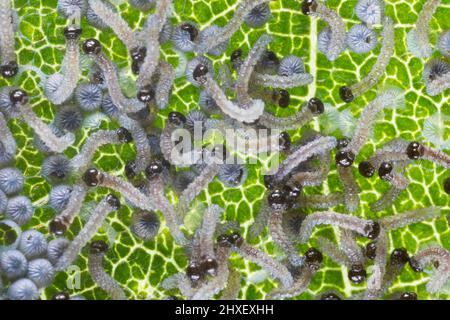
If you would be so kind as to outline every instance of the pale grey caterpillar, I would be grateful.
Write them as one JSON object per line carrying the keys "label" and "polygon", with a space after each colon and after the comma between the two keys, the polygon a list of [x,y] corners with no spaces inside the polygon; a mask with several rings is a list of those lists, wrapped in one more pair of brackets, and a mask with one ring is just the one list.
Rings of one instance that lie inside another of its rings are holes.
{"label": "pale grey caterpillar", "polygon": [[360,200],[359,193],[362,191],[357,183],[353,172],[352,167],[346,167],[338,166],[337,170],[339,177],[344,189],[344,203],[346,208],[348,212],[353,213],[358,209]]}
{"label": "pale grey caterpillar", "polygon": [[99,41],[95,39],[88,39],[83,42],[83,51],[91,57],[92,57],[95,63],[101,70],[105,79],[109,94],[113,103],[121,112],[128,113],[137,112],[145,108],[145,104],[136,99],[129,99],[125,97],[120,86],[117,71],[114,65],[106,56],[102,51],[101,45]]}
{"label": "pale grey caterpillar", "polygon": [[324,109],[324,106],[321,100],[317,98],[311,98],[309,101],[303,104],[301,110],[293,116],[282,118],[274,116],[267,112],[264,112],[258,120],[258,124],[262,125],[269,128],[276,128],[282,130],[291,130],[296,129],[305,125],[309,122],[315,117],[323,113]]}
{"label": "pale grey caterpillar", "polygon": [[87,192],[87,188],[85,184],[81,182],[77,182],[73,187],[70,193],[70,197],[66,206],[62,212],[54,219],[50,222],[49,227],[49,231],[54,234],[60,236],[64,234],[70,226],[75,218],[79,213],[83,203],[85,197]]}
{"label": "pale grey caterpillar", "polygon": [[88,258],[88,269],[91,276],[95,283],[102,289],[110,296],[112,300],[126,300],[126,296],[124,291],[117,282],[110,276],[106,273],[104,269],[103,264],[104,257],[108,249],[107,244],[103,241],[99,240],[97,241],[93,241],[90,245],[90,250]]}
{"label": "pale grey caterpillar", "polygon": [[411,258],[414,262],[418,264],[419,268],[423,269],[430,264],[434,264],[436,268],[433,275],[430,278],[426,286],[427,291],[430,293],[438,293],[445,284],[450,276],[450,252],[444,248],[436,246],[434,246],[427,248],[423,249],[416,254]]}
{"label": "pale grey caterpillar", "polygon": [[71,145],[73,144],[75,138],[73,134],[69,132],[60,137],[56,136],[51,127],[42,121],[33,111],[31,107],[28,102],[28,95],[22,90],[18,89],[10,92],[10,100],[13,105],[19,105],[19,110],[21,118],[29,125],[49,149],[54,152],[60,153],[67,149]]}
{"label": "pale grey caterpillar", "polygon": [[335,159],[337,164],[343,167],[348,167],[352,165],[356,156],[367,141],[371,135],[377,114],[385,108],[397,108],[404,105],[404,93],[400,90],[396,88],[392,88],[386,90],[380,94],[365,107],[361,113],[358,123],[352,138],[346,147],[336,153]]}
{"label": "pale grey caterpillar", "polygon": [[299,207],[302,208],[324,209],[328,209],[332,207],[336,206],[344,202],[344,194],[341,192],[335,192],[337,193],[332,193],[325,195],[305,195],[301,194],[298,198],[297,202]]}
{"label": "pale grey caterpillar", "polygon": [[199,54],[205,54],[209,52],[220,44],[229,40],[235,32],[239,30],[241,24],[245,22],[245,18],[250,11],[257,6],[268,2],[268,0],[247,0],[245,1],[240,1],[235,11],[233,16],[228,23],[217,32],[208,37],[205,37],[203,41],[196,45],[195,51]]}
{"label": "pale grey caterpillar", "polygon": [[328,48],[326,54],[328,60],[332,61],[336,60],[339,56],[345,49],[346,45],[345,38],[346,37],[345,24],[342,18],[338,13],[330,9],[317,0],[304,0],[302,4],[302,10],[303,14],[307,15],[316,16],[320,18],[326,22],[329,26],[331,31],[330,34],[330,38]]}
{"label": "pale grey caterpillar", "polygon": [[16,142],[12,134],[7,125],[7,122],[3,114],[0,111],[0,165],[4,165],[10,162],[14,159],[16,153],[17,147]]}
{"label": "pale grey caterpillar", "polygon": [[389,242],[388,236],[386,231],[380,226],[380,233],[376,242],[376,247],[374,263],[372,273],[367,280],[367,284],[366,297],[369,299],[374,299],[379,295],[383,288],[383,279],[385,275],[386,269],[387,253]]}
{"label": "pale grey caterpillar", "polygon": [[119,39],[123,42],[126,47],[134,60],[142,61],[145,54],[141,51],[146,49],[140,46],[140,44],[134,32],[123,18],[109,6],[102,1],[96,0],[89,0],[88,2],[90,7],[93,11],[106,25],[110,26]]}
{"label": "pale grey caterpillar", "polygon": [[156,104],[159,109],[165,109],[168,105],[174,80],[175,80],[175,73],[172,65],[164,61],[160,61],[159,66],[159,76],[157,84],[156,83],[155,98]]}
{"label": "pale grey caterpillar", "polygon": [[151,17],[146,27],[143,31],[146,41],[146,55],[139,70],[139,75],[137,83],[140,88],[150,85],[152,77],[158,65],[160,57],[160,43],[159,41],[160,33],[165,24],[172,5],[172,0],[163,0],[157,2],[155,13]]}
{"label": "pale grey caterpillar", "polygon": [[14,32],[15,34],[12,18],[13,13],[11,5],[12,1],[10,0],[0,0],[0,60],[2,64],[0,67],[0,71],[1,75],[5,78],[9,78],[13,77],[18,73],[18,69],[17,60],[15,52],[15,43]]}
{"label": "pale grey caterpillar", "polygon": [[100,202],[95,208],[90,218],[75,238],[71,242],[64,252],[64,253],[55,265],[55,269],[59,271],[65,270],[77,257],[83,248],[92,238],[97,232],[102,225],[108,214],[119,209],[120,207],[120,200],[115,196],[110,194],[100,201]]}
{"label": "pale grey caterpillar", "polygon": [[[61,71],[63,73],[55,73],[49,77],[45,85],[45,92],[49,100],[56,105],[61,105],[71,97],[77,85],[80,75],[80,58],[79,41],[81,36],[82,30],[78,25],[73,24],[64,29],[64,35],[66,39],[66,48],[65,55],[62,62]],[[60,83],[55,89],[52,84],[56,82]]]}
{"label": "pale grey caterpillar", "polygon": [[394,41],[394,22],[389,18],[385,18],[383,32],[382,34],[383,38],[380,53],[370,72],[361,80],[353,85],[341,87],[339,91],[340,97],[344,102],[349,103],[362,94],[367,91],[375,85],[383,75],[390,60],[394,53],[395,44]]}
{"label": "pale grey caterpillar", "polygon": [[325,211],[323,212],[316,212],[307,216],[303,222],[300,230],[299,239],[301,243],[307,242],[310,237],[315,226],[325,224],[335,226],[353,231],[370,239],[375,239],[379,233],[379,224],[371,220],[367,220],[352,216],[329,211]]}
{"label": "pale grey caterpillar", "polygon": [[430,27],[429,25],[434,13],[440,4],[442,0],[427,0],[423,6],[419,14],[415,27],[408,32],[407,36],[407,40],[408,48],[412,54],[420,58],[429,58],[432,54],[433,50],[429,38]]}
{"label": "pale grey caterpillar", "polygon": [[266,87],[271,87],[275,88],[286,89],[298,87],[307,85],[313,83],[313,76],[308,73],[301,73],[289,75],[288,76],[276,75],[254,72],[252,80],[254,80],[256,84]]}
{"label": "pale grey caterpillar", "polygon": [[321,137],[321,136],[308,143],[300,147],[291,153],[280,165],[277,170],[272,172],[274,181],[280,181],[293,171],[297,166],[308,159],[313,156],[322,154],[336,146],[336,138],[331,136],[327,137]]}
{"label": "pale grey caterpillar", "polygon": [[283,299],[297,296],[304,292],[308,287],[312,279],[316,272],[316,271],[305,266],[301,267],[292,285],[288,287],[284,288],[279,288],[275,289],[268,295],[267,299]]}
{"label": "pale grey caterpillar", "polygon": [[[214,276],[218,275],[220,270],[217,269],[216,265],[219,264],[220,269],[219,257],[216,258],[214,247],[214,235],[216,230],[216,226],[219,221],[223,209],[216,205],[211,205],[204,211],[203,220],[200,231],[199,245],[200,257],[201,261],[200,263],[205,265],[208,273]],[[225,259],[225,266],[227,263]]]}

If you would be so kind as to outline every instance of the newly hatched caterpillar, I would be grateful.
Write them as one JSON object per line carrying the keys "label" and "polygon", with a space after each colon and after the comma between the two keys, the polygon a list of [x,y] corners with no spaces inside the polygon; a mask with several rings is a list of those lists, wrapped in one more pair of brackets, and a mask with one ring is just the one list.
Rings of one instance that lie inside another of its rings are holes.
{"label": "newly hatched caterpillar", "polygon": [[319,155],[324,153],[329,150],[335,147],[337,142],[335,138],[330,136],[328,137],[321,137],[321,136],[308,143],[298,148],[298,149],[293,151],[280,165],[276,171],[272,172],[274,181],[280,181],[293,171],[297,166],[311,157],[315,155]]}
{"label": "newly hatched caterpillar", "polygon": [[116,191],[129,201],[132,205],[141,209],[149,211],[153,211],[157,210],[157,206],[156,202],[148,197],[130,183],[125,181],[118,177],[109,175],[94,168],[89,168],[83,175],[83,180],[88,187],[95,187],[100,186],[104,187],[109,188]]}
{"label": "newly hatched caterpillar", "polygon": [[175,79],[175,73],[172,65],[164,61],[160,61],[159,66],[159,76],[155,91],[155,96],[156,106],[160,109],[165,109],[168,105],[172,90],[173,83]]}
{"label": "newly hatched caterpillar", "polygon": [[13,12],[11,6],[12,0],[1,0],[0,3],[0,58],[2,64],[0,67],[0,74],[5,78],[9,78],[13,77],[18,73],[18,69],[17,60],[15,52],[15,44],[14,27],[12,17]]}
{"label": "newly hatched caterpillar", "polygon": [[383,217],[378,221],[385,231],[389,231],[404,227],[408,225],[431,219],[437,218],[441,216],[442,207],[430,207],[426,208],[422,208],[409,211],[390,216]]}
{"label": "newly hatched caterpillar", "polygon": [[376,242],[376,247],[374,263],[372,273],[368,279],[367,284],[366,297],[370,299],[374,299],[379,295],[383,288],[383,280],[386,271],[387,253],[389,242],[388,236],[386,231],[380,226],[380,232],[378,238]]}
{"label": "newly hatched caterpillar", "polygon": [[161,31],[166,22],[167,16],[171,8],[172,2],[171,0],[163,0],[157,2],[156,11],[155,11],[143,32],[145,32],[146,46],[146,54],[140,67],[137,82],[138,87],[141,88],[151,84],[151,80],[158,65],[160,57],[160,46],[159,39]]}
{"label": "newly hatched caterpillar", "polygon": [[342,18],[338,13],[330,9],[318,1],[316,0],[304,0],[302,4],[302,10],[303,14],[307,15],[316,16],[320,18],[326,22],[329,26],[331,31],[330,36],[329,43],[326,54],[328,60],[332,61],[336,60],[339,56],[345,49],[346,45],[345,38],[346,37],[345,24]]}
{"label": "newly hatched caterpillar", "polygon": [[423,6],[419,14],[418,18],[416,22],[416,26],[408,32],[407,37],[407,41],[408,47],[412,54],[420,58],[429,58],[432,54],[433,50],[429,38],[430,27],[429,25],[434,13],[440,4],[442,0],[427,0]]}
{"label": "newly hatched caterpillar", "polygon": [[383,38],[380,53],[370,72],[360,81],[350,86],[344,86],[339,89],[339,93],[342,100],[347,103],[353,101],[354,99],[370,89],[376,84],[383,75],[390,60],[394,53],[395,44],[394,41],[394,22],[389,18],[385,18],[383,31],[382,34]]}
{"label": "newly hatched caterpillar", "polygon": [[[166,224],[172,236],[177,243],[183,245],[187,243],[187,241],[183,233],[181,232],[180,227],[179,218],[176,213],[173,207],[167,199],[164,194],[164,185],[163,180],[159,177],[149,177],[148,170],[147,168],[146,172],[149,179],[148,188],[148,192],[147,196],[152,199],[152,202],[156,210],[161,211],[164,216]],[[153,166],[151,162],[149,166]]]}
{"label": "newly hatched caterpillar", "polygon": [[440,166],[444,167],[446,169],[450,169],[450,156],[442,151],[426,146],[418,142],[414,141],[409,144],[406,149],[405,152],[409,159],[414,160],[423,159],[431,161],[435,163]]}
{"label": "newly hatched caterpillar", "polygon": [[325,195],[303,195],[303,194],[299,196],[297,202],[299,207],[302,208],[325,209],[327,209],[338,205],[344,202],[344,195],[341,191],[336,193],[333,193]]}
{"label": "newly hatched caterpillar", "polygon": [[307,85],[313,83],[313,76],[308,73],[303,73],[295,74],[290,76],[286,76],[274,75],[262,73],[255,73],[253,79],[256,84],[266,87],[272,87],[276,88],[285,89],[293,88]]}
{"label": "newly hatched caterpillar", "polygon": [[129,26],[126,21],[122,19],[122,17],[109,6],[106,5],[103,1],[93,0],[88,1],[89,6],[98,17],[107,25],[111,27],[111,28],[117,36],[124,44],[128,50],[134,62],[135,61],[141,62],[144,60],[145,52],[145,47],[142,47],[137,39],[135,34]]}
{"label": "newly hatched caterpillar", "polygon": [[211,299],[214,295],[218,293],[229,283],[229,279],[230,269],[228,263],[228,261],[231,251],[228,247],[219,247],[216,254],[217,260],[217,266],[216,276],[209,280],[204,284],[200,285],[194,292],[191,297],[191,300],[207,300]]}
{"label": "newly hatched caterpillar", "polygon": [[338,166],[337,170],[339,175],[340,180],[344,188],[344,203],[346,208],[348,212],[353,213],[358,209],[360,201],[359,194],[361,190],[355,179],[353,171],[351,167],[346,167]]}
{"label": "newly hatched caterpillar", "polygon": [[319,235],[316,239],[317,244],[318,248],[323,254],[327,256],[334,262],[340,265],[347,266],[345,267],[350,267],[351,263],[348,257],[337,245],[337,244],[327,238],[320,236]]}
{"label": "newly hatched caterpillar", "polygon": [[97,232],[105,220],[108,214],[119,209],[120,207],[120,202],[118,198],[112,194],[110,194],[100,201],[100,202],[95,208],[90,218],[75,238],[71,242],[64,252],[64,253],[55,265],[55,269],[59,271],[65,270],[77,257],[83,248],[92,238]]}
{"label": "newly hatched caterpillar", "polygon": [[229,273],[228,280],[226,286],[222,292],[220,299],[221,300],[237,300],[239,296],[239,293],[241,289],[241,276],[239,272],[234,269],[229,268]]}
{"label": "newly hatched caterpillar", "polygon": [[81,182],[74,185],[70,194],[70,197],[66,206],[64,210],[54,219],[50,222],[49,227],[49,231],[54,234],[60,236],[64,234],[70,226],[75,218],[79,213],[84,199],[86,195],[87,191],[86,185]]}
{"label": "newly hatched caterpillar", "polygon": [[340,237],[339,242],[341,249],[346,255],[353,266],[354,265],[363,264],[365,260],[362,250],[356,241],[354,232],[347,229],[340,229]]}
{"label": "newly hatched caterpillar", "polygon": [[198,64],[193,73],[194,80],[199,81],[204,86],[208,93],[224,113],[230,117],[241,122],[250,123],[254,122],[261,116],[264,111],[265,103],[261,100],[252,100],[251,104],[246,106],[246,108],[242,108],[228,99],[222,90],[208,72],[208,67],[203,64]]}
{"label": "newly hatched caterpillar", "polygon": [[353,136],[351,140],[346,147],[336,153],[335,160],[338,165],[344,167],[348,167],[352,165],[356,156],[369,138],[373,129],[375,122],[376,115],[385,108],[389,107],[394,108],[401,107],[404,103],[404,93],[396,88],[386,90],[384,93],[379,95],[366,106],[361,113],[358,123]]}
{"label": "newly hatched caterpillar", "polygon": [[265,51],[266,46],[272,41],[271,37],[267,35],[262,35],[256,42],[250,51],[248,55],[246,60],[244,60],[239,70],[237,80],[235,86],[236,95],[239,106],[244,109],[250,108],[255,103],[248,93],[248,88],[252,73],[257,63]]}
{"label": "newly hatched caterpillar", "polygon": [[228,41],[236,31],[238,31],[242,23],[245,22],[245,18],[251,11],[255,7],[267,2],[269,0],[248,0],[246,1],[240,1],[239,5],[235,11],[233,16],[224,27],[223,27],[216,33],[212,36],[208,37],[200,43],[195,47],[195,51],[199,54],[204,54],[210,52],[214,48],[215,48],[222,43]]}
{"label": "newly hatched caterpillar", "polygon": [[427,283],[426,288],[429,293],[438,293],[447,281],[450,276],[450,252],[442,247],[433,246],[428,248],[423,249],[413,256],[411,259],[418,267],[423,270],[426,266],[430,264],[434,264],[436,268],[433,275]]}
{"label": "newly hatched caterpillar", "polygon": [[241,255],[242,257],[251,261],[263,268],[275,278],[279,280],[284,288],[288,288],[292,286],[294,282],[294,280],[291,274],[285,265],[277,261],[264,252],[247,244],[241,236],[237,234],[234,234],[230,236],[229,235],[228,240],[224,240],[225,244],[231,245],[233,251],[234,251]]}
{"label": "newly hatched caterpillar", "polygon": [[292,130],[300,128],[305,125],[313,119],[324,112],[324,106],[321,100],[317,98],[311,98],[309,101],[303,104],[301,110],[293,116],[282,118],[274,116],[267,112],[263,113],[258,120],[258,124],[270,128],[276,128],[282,130]]}
{"label": "newly hatched caterpillar", "polygon": [[17,145],[15,140],[12,134],[7,125],[7,122],[3,114],[0,111],[0,165],[5,165],[9,163],[14,159],[17,149]]}
{"label": "newly hatched caterpillar", "polygon": [[101,43],[95,39],[89,39],[84,41],[82,46],[84,53],[85,53],[92,57],[95,63],[101,70],[105,79],[109,94],[114,105],[121,111],[125,113],[132,113],[137,112],[145,108],[145,104],[136,99],[129,99],[124,96],[120,86],[117,72],[115,67],[102,51]]}
{"label": "newly hatched caterpillar", "polygon": [[152,157],[152,153],[150,144],[148,142],[147,133],[139,123],[139,122],[125,115],[121,114],[118,116],[118,120],[121,126],[130,132],[136,147],[136,159],[134,160],[134,164],[133,173],[137,174],[143,171],[146,167],[150,158]]}
{"label": "newly hatched caterpillar", "polygon": [[[216,256],[214,249],[214,234],[216,230],[216,226],[219,221],[223,209],[216,205],[211,205],[204,212],[202,225],[200,230],[199,239],[200,264],[203,269],[209,274],[213,276],[218,276],[218,267],[220,258]],[[220,262],[227,264],[226,260]]]}
{"label": "newly hatched caterpillar", "polygon": [[375,239],[379,235],[380,227],[378,223],[371,220],[367,220],[352,216],[329,211],[317,212],[307,215],[301,226],[299,237],[300,242],[304,243],[307,242],[310,237],[315,226],[325,224],[339,227],[345,229],[351,230],[370,239]]}
{"label": "newly hatched caterpillar", "polygon": [[[79,40],[83,30],[77,25],[72,24],[64,29],[64,35],[66,39],[66,50],[61,69],[63,71],[63,75],[57,73],[51,76],[45,86],[45,92],[49,100],[56,105],[60,105],[69,99],[72,95],[77,85],[80,75],[80,66],[79,68],[80,59]],[[54,90],[50,84],[55,81],[60,78],[59,84]]]}
{"label": "newly hatched caterpillar", "polygon": [[39,118],[36,115],[32,110],[28,102],[28,95],[22,89],[18,89],[10,92],[10,99],[12,104],[19,106],[20,114],[21,118],[31,127],[48,148],[54,152],[58,153],[62,152],[68,148],[69,146],[73,144],[75,138],[72,133],[67,133],[60,137],[56,136],[50,127]]}
{"label": "newly hatched caterpillar", "polygon": [[303,259],[299,255],[292,242],[288,238],[283,229],[282,222],[282,216],[285,210],[276,209],[272,209],[270,215],[268,223],[269,232],[274,242],[288,254],[288,259],[293,266],[299,266],[303,264]]}
{"label": "newly hatched caterpillar", "polygon": [[90,245],[90,250],[88,258],[88,269],[91,276],[95,283],[102,289],[110,296],[112,300],[127,300],[124,290],[120,286],[113,278],[106,273],[103,267],[103,263],[104,257],[108,249],[107,244],[101,240],[93,241]]}
{"label": "newly hatched caterpillar", "polygon": [[85,171],[91,163],[94,155],[98,148],[104,145],[109,144],[130,143],[133,139],[131,134],[126,128],[120,128],[116,130],[100,130],[94,133],[90,136],[86,140],[80,152],[76,156],[71,159],[71,163],[74,171],[81,172],[85,172]]}

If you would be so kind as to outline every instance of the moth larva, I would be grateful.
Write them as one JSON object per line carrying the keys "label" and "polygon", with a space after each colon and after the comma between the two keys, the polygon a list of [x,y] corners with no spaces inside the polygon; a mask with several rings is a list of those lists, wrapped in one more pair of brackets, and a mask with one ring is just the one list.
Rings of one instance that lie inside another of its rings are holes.
{"label": "moth larva", "polygon": [[161,1],[157,1],[156,10],[151,19],[144,30],[145,34],[146,54],[140,67],[137,82],[138,87],[142,88],[148,85],[150,85],[152,77],[158,65],[160,57],[160,46],[159,39],[160,33],[166,21],[167,16],[171,7],[172,1],[170,0],[165,0]]}
{"label": "moth larva", "polygon": [[342,100],[347,103],[353,101],[354,99],[370,89],[377,83],[384,73],[389,62],[394,53],[394,24],[390,18],[386,18],[384,22],[384,26],[382,34],[383,38],[380,53],[370,72],[360,81],[350,86],[344,86],[340,88],[339,93]]}
{"label": "moth larva", "polygon": [[429,207],[427,208],[417,209],[394,215],[384,217],[378,220],[380,224],[385,230],[390,231],[396,229],[401,228],[405,226],[423,221],[440,217],[441,213],[442,207]]}
{"label": "moth larva", "polygon": [[387,90],[379,95],[366,106],[361,113],[358,123],[352,138],[346,147],[336,153],[335,160],[338,165],[344,167],[350,167],[353,163],[354,159],[371,135],[375,121],[376,115],[386,107],[396,108],[403,105],[404,101],[404,96],[403,92],[395,88]]}
{"label": "moth larva", "polygon": [[1,75],[5,78],[9,78],[13,77],[18,73],[18,69],[17,60],[15,52],[15,44],[14,27],[13,22],[11,17],[13,12],[11,6],[12,0],[1,0],[0,3],[0,58],[2,64],[0,67],[0,71]]}
{"label": "moth larva", "polygon": [[232,246],[233,251],[235,251],[242,256],[242,257],[251,261],[267,271],[273,277],[279,280],[284,288],[288,288],[292,286],[294,282],[292,276],[287,267],[274,259],[265,253],[265,252],[251,246],[244,242],[244,241],[241,237],[238,244]]}
{"label": "moth larva", "polygon": [[346,44],[345,41],[346,32],[345,29],[345,24],[342,18],[338,13],[328,8],[324,5],[318,1],[314,0],[304,0],[302,4],[302,10],[303,14],[307,15],[316,16],[320,18],[326,22],[329,26],[331,31],[330,34],[330,41],[327,49],[326,55],[328,60],[332,61],[336,60],[339,56],[345,49]]}
{"label": "moth larva", "polygon": [[176,213],[173,207],[167,199],[164,194],[164,183],[160,177],[157,177],[150,180],[148,184],[148,197],[152,199],[152,202],[155,209],[161,211],[164,216],[166,224],[171,234],[174,239],[178,244],[182,245],[188,243],[183,233],[181,232],[179,218]]}
{"label": "moth larva", "polygon": [[221,28],[219,32],[210,37],[207,38],[195,47],[195,51],[199,54],[203,54],[207,53],[222,43],[228,41],[236,31],[238,31],[241,25],[245,20],[245,18],[251,11],[255,7],[267,2],[267,0],[249,0],[247,1],[241,1],[234,12],[233,16],[224,27]]}
{"label": "moth larva", "polygon": [[272,209],[269,217],[268,224],[269,232],[274,242],[288,254],[288,259],[293,266],[299,266],[303,264],[303,260],[298,253],[292,242],[288,238],[285,233],[282,226],[282,220],[283,210]]}
{"label": "moth larva", "polygon": [[28,97],[26,93],[21,89],[17,89],[10,92],[10,98],[11,102],[15,105],[19,105],[20,113],[21,118],[30,126],[49,149],[53,151],[58,153],[62,152],[68,148],[69,146],[73,144],[75,138],[72,133],[67,133],[61,137],[56,136],[50,127],[39,118],[36,115],[32,110],[28,102]]}
{"label": "moth larva", "polygon": [[109,188],[118,192],[124,197],[134,206],[139,208],[143,210],[154,211],[158,209],[156,202],[148,197],[130,183],[121,179],[120,177],[112,176],[106,173],[93,168],[89,168],[83,175],[83,180],[88,187],[93,187],[100,186],[104,187]]}
{"label": "moth larva", "polygon": [[352,231],[345,229],[340,229],[340,237],[339,242],[341,250],[345,253],[352,265],[359,264],[364,264],[365,260],[362,249],[360,247],[357,243],[355,239],[355,235]]}
{"label": "moth larva", "polygon": [[431,56],[433,51],[429,38],[430,27],[429,25],[434,13],[440,4],[441,0],[427,0],[423,6],[419,14],[415,27],[408,32],[407,37],[407,42],[409,50],[416,56],[420,58],[427,58]]}
{"label": "moth larva", "polygon": [[325,195],[300,195],[298,199],[298,204],[300,208],[326,209],[336,206],[344,202],[344,195],[341,191],[336,193],[333,193]]}
{"label": "moth larva", "polygon": [[380,232],[376,244],[376,253],[374,261],[375,262],[371,276],[368,278],[367,283],[366,297],[370,299],[374,299],[379,295],[383,288],[383,279],[385,275],[386,269],[387,252],[389,243],[387,232],[381,227]]}
{"label": "moth larva", "polygon": [[91,163],[94,155],[98,148],[106,144],[111,144],[128,143],[132,141],[132,135],[127,129],[123,128],[119,128],[118,130],[101,130],[94,132],[91,136],[87,138],[80,152],[76,156],[71,159],[71,163],[74,171],[81,172],[85,172],[88,167]]}
{"label": "moth larva", "polygon": [[410,143],[407,147],[405,152],[409,159],[414,160],[423,159],[431,161],[449,170],[450,166],[450,156],[443,152],[423,145],[415,141]]}
{"label": "moth larva", "polygon": [[213,296],[221,291],[227,284],[229,276],[230,271],[228,263],[228,259],[230,255],[230,249],[226,247],[219,247],[216,254],[218,266],[217,271],[217,275],[213,278],[209,280],[204,284],[200,285],[200,286],[194,293],[191,297],[191,300],[207,300],[212,299]]}
{"label": "moth larva", "polygon": [[59,236],[65,233],[72,223],[74,219],[80,211],[82,204],[87,192],[87,189],[84,183],[76,183],[73,187],[67,204],[65,208],[55,219],[50,222],[49,227],[49,231],[54,234]]}
{"label": "moth larva", "polygon": [[307,85],[313,82],[313,76],[308,73],[302,73],[290,75],[289,76],[275,75],[268,74],[255,72],[253,76],[252,80],[254,80],[256,84],[266,87],[270,87],[284,89],[293,88]]}
{"label": "moth larva", "polygon": [[135,173],[139,173],[143,171],[147,166],[148,162],[152,155],[150,144],[148,142],[147,133],[140,124],[136,121],[125,115],[121,114],[117,117],[120,125],[131,133],[133,141],[135,142],[136,150],[137,152],[135,162]]}
{"label": "moth larva", "polygon": [[234,269],[229,268],[229,272],[228,281],[221,295],[220,300],[237,300],[239,296],[239,293],[241,289],[241,276],[239,272]]}
{"label": "moth larva", "polygon": [[159,109],[164,109],[168,106],[172,88],[175,77],[175,73],[172,65],[164,61],[160,61],[159,68],[159,76],[157,84],[156,83],[155,98],[156,104]]}
{"label": "moth larva", "polygon": [[253,99],[249,96],[248,91],[249,82],[255,66],[260,59],[264,52],[266,47],[272,40],[271,36],[266,35],[262,35],[256,42],[248,54],[247,59],[244,60],[239,70],[237,80],[235,86],[236,95],[239,107],[245,109],[250,108],[253,103]]}
{"label": "moth larva", "polygon": [[88,269],[91,276],[95,283],[110,296],[112,300],[126,300],[126,296],[124,291],[114,279],[106,273],[103,267],[103,263],[104,257],[108,248],[107,244],[101,240],[93,241],[90,245],[90,250],[88,258]]}
{"label": "moth larva", "polygon": [[206,189],[208,185],[215,177],[218,173],[220,169],[220,165],[216,163],[212,163],[207,165],[188,187],[183,191],[179,198],[177,210],[183,217],[187,211],[190,204],[202,191]]}
{"label": "moth larva", "polygon": [[323,113],[324,109],[324,106],[321,100],[317,98],[312,98],[306,103],[304,103],[300,111],[294,115],[289,117],[281,118],[274,116],[267,112],[263,113],[258,120],[258,124],[270,128],[276,128],[282,130],[291,130],[296,129],[305,125],[315,117]]}
{"label": "moth larva", "polygon": [[279,288],[275,289],[271,292],[269,294],[267,298],[270,299],[283,299],[297,296],[304,292],[308,287],[315,273],[315,271],[307,267],[302,267],[301,270],[291,286],[283,288]]}
{"label": "moth larva", "polygon": [[360,201],[359,194],[361,190],[355,179],[353,172],[351,167],[344,167],[338,166],[338,172],[340,180],[343,185],[344,189],[344,203],[346,208],[350,213],[354,213],[358,209]]}
{"label": "moth larva", "polygon": [[[63,76],[57,87],[53,90],[46,84],[46,93],[49,100],[56,105],[60,105],[69,99],[72,95],[77,85],[80,75],[80,66],[79,68],[80,59],[79,40],[81,36],[82,30],[78,25],[70,25],[64,29],[64,35],[66,39],[66,50],[61,69],[63,73]],[[50,78],[61,77],[57,74],[50,77],[49,81],[53,81]]]}
{"label": "moth larva", "polygon": [[122,17],[109,6],[106,5],[103,1],[93,0],[88,0],[88,4],[93,11],[106,25],[110,26],[121,42],[123,42],[132,57],[133,61],[137,61],[142,62],[144,58],[145,54],[145,47],[141,47],[139,42],[136,37],[135,33],[133,31]]}
{"label": "moth larva", "polygon": [[450,276],[450,252],[442,247],[433,246],[428,248],[423,249],[416,254],[410,259],[417,264],[419,268],[423,270],[427,265],[431,264],[435,265],[436,269],[427,284],[426,288],[429,293],[438,293],[447,281]]}
{"label": "moth larva", "polygon": [[12,134],[7,125],[7,122],[3,114],[0,111],[0,165],[4,165],[7,164],[13,160],[15,156],[17,148],[16,142]]}
{"label": "moth larva", "polygon": [[[270,216],[271,209],[266,205],[262,205],[262,206],[258,214],[255,218],[254,222],[251,226],[249,230],[250,238],[253,239],[259,236],[266,227],[268,225],[268,221]],[[266,203],[265,199],[263,199],[263,203]]]}
{"label": "moth larva", "polygon": [[105,79],[111,99],[114,105],[118,107],[122,112],[129,113],[137,112],[145,108],[145,104],[136,99],[129,99],[125,97],[121,89],[116,68],[113,64],[102,51],[101,45],[99,41],[95,39],[88,39],[83,42],[83,51],[90,56],[91,56],[96,64],[101,70]]}
{"label": "moth larva", "polygon": [[64,252],[64,253],[55,265],[55,269],[58,271],[64,270],[75,260],[82,249],[91,239],[102,225],[108,214],[119,209],[120,207],[120,201],[115,195],[110,194],[100,201],[100,202],[95,208],[90,218],[75,238],[71,242]]}
{"label": "moth larva", "polygon": [[[214,234],[216,230],[216,226],[219,221],[223,209],[216,205],[210,205],[205,211],[203,216],[203,220],[200,232],[199,244],[200,258],[201,259],[200,264],[203,269],[209,274],[215,276],[220,273],[216,265],[220,265],[220,257],[216,259],[216,255],[214,251]],[[227,263],[225,259],[225,261],[225,266]]]}
{"label": "moth larva", "polygon": [[321,237],[323,236],[318,236],[316,240],[318,248],[324,255],[328,256],[331,260],[339,265],[350,267],[351,263],[347,255],[339,248],[337,244],[327,238]]}
{"label": "moth larva", "polygon": [[311,157],[315,155],[320,155],[336,146],[336,138],[330,136],[328,137],[322,137],[320,136],[309,143],[299,147],[295,150],[283,161],[275,172],[273,172],[274,176],[273,177],[274,181],[280,181],[293,171],[297,166]]}
{"label": "moth larva", "polygon": [[330,211],[323,212],[317,212],[307,215],[301,226],[299,238],[300,242],[303,243],[307,242],[310,237],[315,226],[325,224],[335,226],[353,231],[370,239],[375,239],[379,233],[379,224],[373,221],[334,212]]}
{"label": "moth larva", "polygon": [[250,106],[246,109],[240,107],[228,99],[222,90],[211,76],[205,72],[206,66],[199,64],[194,72],[196,76],[205,88],[209,94],[214,100],[219,107],[224,113],[232,118],[245,123],[251,123],[257,120],[261,115],[264,111],[265,105],[263,101],[259,100],[253,100]]}

